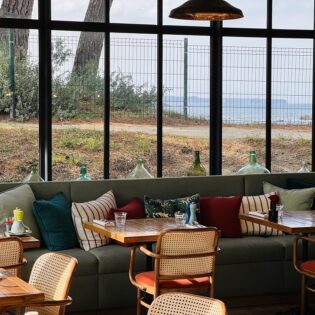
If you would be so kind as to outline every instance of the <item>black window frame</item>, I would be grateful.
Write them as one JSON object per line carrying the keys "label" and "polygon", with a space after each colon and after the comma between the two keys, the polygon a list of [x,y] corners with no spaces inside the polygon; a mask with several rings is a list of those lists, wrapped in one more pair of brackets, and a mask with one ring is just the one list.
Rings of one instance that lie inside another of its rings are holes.
{"label": "black window frame", "polygon": [[[266,113],[265,164],[267,168],[271,170],[272,122],[272,38],[300,38],[313,40],[313,68],[315,64],[315,22],[312,30],[278,29],[273,29],[272,25],[273,9],[273,0],[265,0],[267,8],[266,28],[247,28],[225,27],[223,22],[212,22],[207,26],[197,26],[163,25],[163,0],[157,0],[157,25],[110,23],[110,1],[106,0],[104,22],[100,23],[51,20],[51,0],[38,0],[38,20],[13,18],[0,18],[0,28],[9,28],[32,29],[38,30],[39,34],[39,151],[40,173],[45,180],[52,180],[52,113],[51,103],[52,99],[51,56],[51,37],[52,31],[72,31],[103,32],[105,36],[104,89],[105,93],[104,102],[104,163],[103,170],[104,178],[110,178],[110,145],[110,39],[111,33],[153,34],[157,36],[157,155],[157,177],[163,177],[163,39],[163,35],[190,35],[210,37],[210,65],[209,69],[210,79],[210,99],[209,103],[210,111],[210,144],[209,148],[210,154],[210,175],[222,175],[222,56],[223,52],[222,45],[223,37],[257,37],[266,39]],[[315,73],[313,69],[312,96],[312,139],[314,139],[315,129]],[[312,140],[312,171],[315,171],[315,142]],[[314,1],[313,21],[315,21],[315,0]]]}

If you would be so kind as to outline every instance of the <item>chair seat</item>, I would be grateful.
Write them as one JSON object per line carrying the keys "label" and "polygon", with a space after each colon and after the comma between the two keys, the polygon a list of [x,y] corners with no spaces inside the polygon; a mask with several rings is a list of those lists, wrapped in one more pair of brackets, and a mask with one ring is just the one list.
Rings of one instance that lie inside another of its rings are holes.
{"label": "chair seat", "polygon": [[[168,280],[160,280],[160,288],[169,288],[167,289],[174,288],[187,288],[208,285],[209,283],[209,278],[207,277],[200,277],[198,278],[193,278],[185,279],[187,278]],[[142,285],[148,287],[154,287],[155,285],[155,275],[154,271],[148,271],[150,272],[146,272],[140,273],[135,276],[136,282],[137,282]]]}
{"label": "chair seat", "polygon": [[306,271],[313,272],[315,273],[315,260],[311,260],[303,262],[302,262],[300,266],[301,269]]}

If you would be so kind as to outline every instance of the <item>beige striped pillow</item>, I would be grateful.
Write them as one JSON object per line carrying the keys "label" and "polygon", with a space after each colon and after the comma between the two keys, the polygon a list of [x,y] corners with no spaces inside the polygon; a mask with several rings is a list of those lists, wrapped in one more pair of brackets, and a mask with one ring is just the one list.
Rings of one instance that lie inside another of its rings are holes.
{"label": "beige striped pillow", "polygon": [[[270,206],[270,199],[267,197],[276,193],[268,193],[270,194],[251,196],[243,196],[242,201],[240,208],[240,212],[238,213],[245,214],[251,211],[258,211],[268,213]],[[240,220],[241,222],[242,235],[255,235],[264,236],[279,235],[283,233],[275,229],[271,228],[244,220]]]}
{"label": "beige striped pillow", "polygon": [[109,210],[112,208],[117,209],[115,198],[113,193],[111,190],[101,196],[97,200],[81,203],[72,202],[72,216],[77,235],[79,241],[80,247],[87,251],[93,248],[99,247],[105,245],[109,243],[109,239],[106,237],[100,234],[83,228],[83,223],[90,221],[90,223],[94,219],[108,219]]}

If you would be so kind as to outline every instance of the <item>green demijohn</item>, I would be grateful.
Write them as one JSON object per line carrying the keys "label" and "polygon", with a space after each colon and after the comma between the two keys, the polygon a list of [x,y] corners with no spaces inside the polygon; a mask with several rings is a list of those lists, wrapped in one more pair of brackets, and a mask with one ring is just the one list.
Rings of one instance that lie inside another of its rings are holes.
{"label": "green demijohn", "polygon": [[22,181],[25,182],[38,182],[45,181],[41,177],[38,172],[37,167],[35,164],[32,164],[31,169],[31,171],[29,175],[25,177],[26,178]]}
{"label": "green demijohn", "polygon": [[89,181],[92,179],[90,178],[92,177],[88,176],[87,171],[87,165],[84,163],[82,163],[80,167],[80,176],[75,180],[80,181]]}
{"label": "green demijohn", "polygon": [[193,163],[189,169],[187,175],[188,176],[206,176],[206,171],[205,167],[201,164],[200,157],[200,153],[199,151],[195,151],[194,154],[195,154],[195,158]]}
{"label": "green demijohn", "polygon": [[238,171],[238,174],[267,174],[271,172],[266,168],[257,163],[256,151],[250,151],[249,162],[250,163],[243,167]]}
{"label": "green demijohn", "polygon": [[135,178],[133,179],[140,178],[153,178],[153,177],[149,172],[144,166],[144,160],[143,158],[139,158],[138,157],[136,166],[127,176],[127,178]]}

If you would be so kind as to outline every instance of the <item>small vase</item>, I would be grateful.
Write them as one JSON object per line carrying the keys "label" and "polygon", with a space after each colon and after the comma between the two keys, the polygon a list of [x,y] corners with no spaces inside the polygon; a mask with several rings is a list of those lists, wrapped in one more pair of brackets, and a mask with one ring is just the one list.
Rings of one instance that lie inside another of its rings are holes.
{"label": "small vase", "polygon": [[36,165],[32,164],[31,169],[31,171],[29,175],[25,177],[26,178],[22,181],[25,182],[40,182],[44,181],[43,178],[41,178],[38,172],[37,167]]}
{"label": "small vase", "polygon": [[250,151],[249,162],[246,166],[242,167],[238,172],[238,174],[267,174],[271,172],[266,168],[257,163],[256,151]]}
{"label": "small vase", "polygon": [[133,179],[140,178],[153,178],[153,177],[149,172],[144,166],[144,159],[142,158],[138,158],[137,160],[137,164],[135,168],[127,175],[127,178],[135,178]]}
{"label": "small vase", "polygon": [[82,163],[80,167],[80,176],[75,180],[80,181],[89,181],[92,179],[90,178],[92,177],[88,176],[87,171],[87,165],[84,163]]}
{"label": "small vase", "polygon": [[206,171],[205,167],[201,164],[200,157],[200,153],[199,151],[195,151],[195,158],[193,163],[189,169],[187,175],[188,176],[206,176]]}

